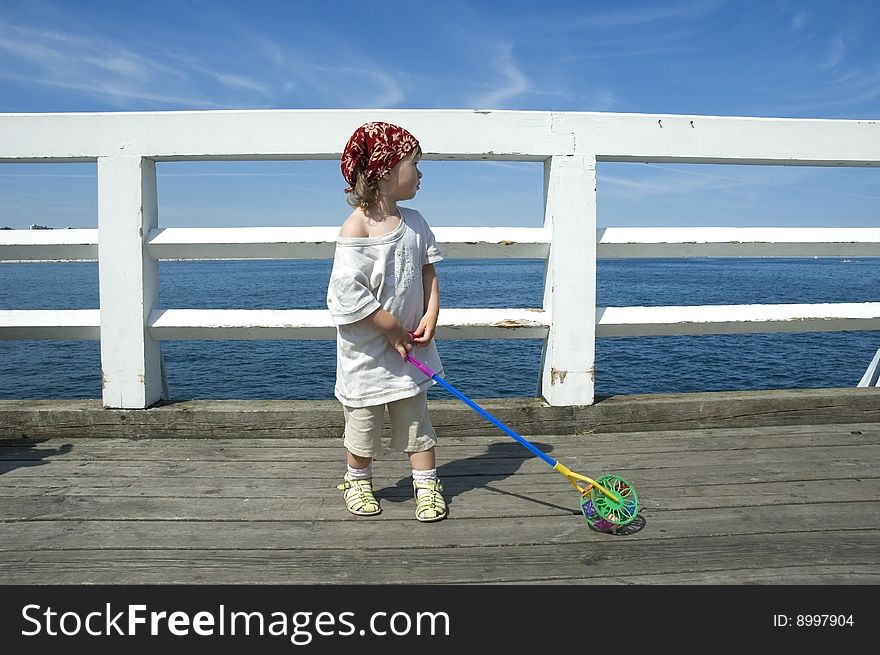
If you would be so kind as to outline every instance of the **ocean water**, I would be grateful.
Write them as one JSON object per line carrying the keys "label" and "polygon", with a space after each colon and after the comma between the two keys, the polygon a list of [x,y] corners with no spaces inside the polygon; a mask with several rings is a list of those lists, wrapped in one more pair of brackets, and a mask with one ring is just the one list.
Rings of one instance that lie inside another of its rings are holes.
{"label": "ocean water", "polygon": [[[596,347],[596,395],[604,396],[621,394],[856,386],[880,344],[880,331],[851,332],[616,338],[598,339]],[[809,258],[763,259],[704,258],[680,260],[600,260],[597,267],[599,306],[776,303],[865,302],[880,300],[880,259]],[[172,399],[332,399],[336,355],[333,341],[198,341],[163,341],[162,350]],[[323,309],[330,261],[272,261],[160,262],[160,306],[166,308]],[[101,398],[99,344],[91,341],[0,340],[0,399]],[[540,340],[439,340],[438,344],[449,382],[473,398],[535,396],[542,352]],[[543,261],[459,260],[438,263],[443,307],[539,307],[542,301]],[[76,309],[98,307],[98,276],[95,262],[0,264],[0,309]],[[434,398],[449,397],[441,388],[430,392]]]}

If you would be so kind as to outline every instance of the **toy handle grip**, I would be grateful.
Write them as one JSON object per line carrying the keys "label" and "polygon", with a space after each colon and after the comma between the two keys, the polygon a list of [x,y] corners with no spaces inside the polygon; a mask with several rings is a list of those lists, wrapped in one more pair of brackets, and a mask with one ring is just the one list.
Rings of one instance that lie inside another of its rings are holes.
{"label": "toy handle grip", "polygon": [[[407,353],[406,360],[420,370],[423,374],[429,378],[434,378],[436,374],[428,365],[414,357],[411,353]],[[414,336],[414,331],[409,331],[410,336]]]}
{"label": "toy handle grip", "polygon": [[425,375],[429,378],[434,378],[436,374],[430,367],[413,356],[409,353],[406,354],[406,360],[417,368]]}

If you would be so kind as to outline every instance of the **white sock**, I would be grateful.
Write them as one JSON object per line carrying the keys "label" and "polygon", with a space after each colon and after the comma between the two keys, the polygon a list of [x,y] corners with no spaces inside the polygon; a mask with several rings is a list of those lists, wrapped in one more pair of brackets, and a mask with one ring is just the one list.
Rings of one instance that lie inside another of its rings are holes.
{"label": "white sock", "polygon": [[372,462],[363,468],[355,468],[347,464],[347,471],[346,478],[350,480],[357,480],[370,479],[372,476]]}
{"label": "white sock", "polygon": [[[414,482],[425,482],[437,479],[437,472],[436,468],[426,470],[420,470],[412,469],[412,475]],[[419,489],[417,494],[421,495],[429,491],[425,489]]]}

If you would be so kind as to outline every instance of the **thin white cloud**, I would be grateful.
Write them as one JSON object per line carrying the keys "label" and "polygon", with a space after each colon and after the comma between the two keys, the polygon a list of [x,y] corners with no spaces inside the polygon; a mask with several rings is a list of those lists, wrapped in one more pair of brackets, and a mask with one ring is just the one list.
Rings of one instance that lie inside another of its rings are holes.
{"label": "thin white cloud", "polygon": [[218,103],[199,98],[176,94],[165,85],[156,84],[156,71],[169,71],[168,67],[140,55],[110,41],[89,39],[83,36],[0,24],[0,51],[5,51],[7,59],[16,63],[15,67],[8,65],[0,69],[0,78],[17,82],[72,90],[103,98],[115,104],[131,100],[144,100],[187,107],[218,107]]}
{"label": "thin white cloud", "polygon": [[261,177],[311,177],[314,175],[307,173],[265,173],[261,172],[257,173],[237,172],[223,173],[225,172],[184,172],[180,173],[162,173],[161,177],[173,177],[177,178],[182,177]]}
{"label": "thin white cloud", "polygon": [[846,52],[846,48],[841,35],[837,33],[832,39],[825,58],[819,65],[819,70],[829,70],[838,66],[844,59]]}
{"label": "thin white cloud", "polygon": [[326,70],[346,75],[352,75],[357,78],[372,80],[374,85],[365,92],[363,90],[353,98],[352,107],[365,107],[384,108],[396,106],[404,101],[406,96],[397,78],[393,75],[383,71],[346,68],[332,68]]}
{"label": "thin white cloud", "polygon": [[808,14],[804,11],[796,11],[792,16],[790,22],[792,30],[796,32],[799,32],[804,29],[808,21]]}
{"label": "thin white cloud", "polygon": [[22,63],[45,69],[60,65],[63,71],[85,68],[84,64],[113,74],[129,76],[149,75],[159,72],[169,73],[183,77],[175,68],[132,50],[117,41],[85,33],[66,32],[59,28],[49,29],[0,23],[0,48],[6,49],[11,57]]}
{"label": "thin white cloud", "polygon": [[123,107],[129,105],[131,100],[147,101],[161,105],[169,105],[192,108],[232,109],[234,105],[217,103],[206,98],[157,93],[135,86],[124,80],[120,81],[111,80],[87,82],[78,82],[71,79],[51,78],[43,78],[31,76],[4,74],[0,71],[0,78],[18,82],[71,90],[103,99],[108,102]]}
{"label": "thin white cloud", "polygon": [[369,51],[351,50],[349,43],[332,44],[340,62],[356,61],[359,65],[337,64],[331,60],[314,61],[314,53],[300,51],[289,45],[275,42],[261,34],[241,31],[237,37],[240,42],[250,44],[252,53],[259,59],[258,64],[267,80],[260,84],[272,89],[277,100],[286,104],[349,107],[387,108],[399,106],[407,100],[405,75],[397,70],[379,64],[371,59]]}
{"label": "thin white cloud", "polygon": [[0,177],[10,177],[33,178],[37,178],[41,179],[48,178],[77,178],[96,179],[97,173],[93,174],[57,174],[40,172],[30,173],[7,173],[0,171]]}
{"label": "thin white cloud", "polygon": [[87,56],[83,58],[84,62],[105,70],[111,73],[130,78],[146,75],[150,74],[149,67],[145,66],[143,62],[127,54],[118,54],[108,57]]}
{"label": "thin white cloud", "polygon": [[[599,193],[604,196],[607,192],[609,197],[621,197],[631,200],[643,200],[650,197],[665,196],[678,196],[684,193],[694,193],[712,188],[717,189],[720,185],[708,181],[684,183],[680,181],[671,184],[668,178],[655,176],[648,179],[636,179],[614,175],[604,174],[600,172],[598,176]],[[731,184],[727,183],[723,185],[726,189]]]}
{"label": "thin white cloud", "polygon": [[629,37],[607,40],[600,43],[594,42],[591,50],[561,57],[557,60],[564,63],[588,61],[604,61],[620,59],[639,59],[688,55],[696,52],[696,48],[691,44],[691,34],[682,32],[682,37],[673,43],[662,43],[665,39],[644,40],[635,42]]}
{"label": "thin white cloud", "polygon": [[511,44],[506,44],[499,47],[494,60],[494,67],[501,77],[497,87],[491,91],[472,99],[472,106],[479,108],[499,108],[509,101],[529,91],[530,87],[529,80],[519,69],[513,60]]}
{"label": "thin white cloud", "polygon": [[[312,103],[334,106],[385,108],[397,106],[407,100],[402,84],[395,74],[377,68],[317,65],[298,62],[289,65],[289,69],[295,77],[294,82],[288,81],[297,91],[296,97],[308,97]],[[317,92],[317,98],[312,97],[312,92]]]}
{"label": "thin white cloud", "polygon": [[223,85],[231,89],[241,89],[255,91],[269,97],[274,96],[274,90],[269,86],[249,78],[238,75],[218,73],[211,71],[206,71]]}
{"label": "thin white cloud", "polygon": [[[0,52],[8,63],[0,69],[0,78],[16,82],[77,91],[127,109],[144,102],[161,106],[168,105],[185,108],[228,108],[253,105],[253,92],[265,99],[275,95],[270,85],[234,71],[213,70],[174,48],[157,48],[164,58],[144,54],[121,42],[87,33],[0,22]],[[212,81],[228,91],[219,95],[211,86]]]}
{"label": "thin white cloud", "polygon": [[839,96],[827,101],[818,106],[825,108],[848,108],[856,106],[860,106],[877,101],[880,96],[880,75],[874,75],[869,77],[874,83],[864,83],[847,89]]}
{"label": "thin white cloud", "polygon": [[599,91],[583,95],[581,99],[582,104],[590,111],[613,111],[618,104],[618,98],[615,92],[611,91]]}
{"label": "thin white cloud", "polygon": [[543,27],[552,27],[553,31],[582,31],[586,29],[601,30],[623,27],[645,26],[659,22],[681,21],[702,18],[714,12],[723,4],[723,0],[691,0],[682,2],[660,2],[634,7],[628,2],[623,8],[597,12],[594,7],[585,5],[583,15],[568,15],[563,19],[542,20],[537,23]]}
{"label": "thin white cloud", "polygon": [[813,113],[827,117],[839,111],[847,112],[854,108],[873,107],[880,96],[880,63],[866,69],[838,67],[833,71],[834,77],[823,82],[818,82],[802,93],[791,97],[799,111]]}
{"label": "thin white cloud", "polygon": [[477,164],[489,168],[496,168],[514,171],[520,173],[526,173],[533,175],[538,166],[542,166],[540,163],[530,162],[516,162],[494,161],[482,161]]}
{"label": "thin white cloud", "polygon": [[644,176],[637,179],[599,172],[599,185],[608,185],[611,196],[642,199],[654,196],[683,196],[705,192],[733,192],[738,196],[758,197],[760,189],[792,190],[801,193],[811,192],[828,195],[875,200],[880,200],[880,195],[839,190],[816,184],[817,170],[808,168],[788,167],[771,167],[771,173],[764,167],[736,167],[727,171],[732,174],[705,172],[705,167],[669,166],[658,164],[629,165],[638,167],[638,172]]}
{"label": "thin white cloud", "polygon": [[254,38],[253,39],[257,44],[259,49],[268,60],[272,64],[277,67],[283,66],[285,62],[285,56],[282,48],[270,40],[262,37]]}

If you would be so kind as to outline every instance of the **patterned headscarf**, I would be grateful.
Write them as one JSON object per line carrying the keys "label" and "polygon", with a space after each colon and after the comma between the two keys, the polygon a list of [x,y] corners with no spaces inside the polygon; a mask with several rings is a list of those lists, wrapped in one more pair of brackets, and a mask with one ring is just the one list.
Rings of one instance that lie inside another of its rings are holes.
{"label": "patterned headscarf", "polygon": [[347,193],[355,187],[359,167],[368,182],[374,182],[386,174],[402,159],[419,144],[413,135],[403,128],[392,124],[381,122],[369,122],[359,127],[350,138],[344,149],[341,160],[341,169],[343,177],[348,184]]}

